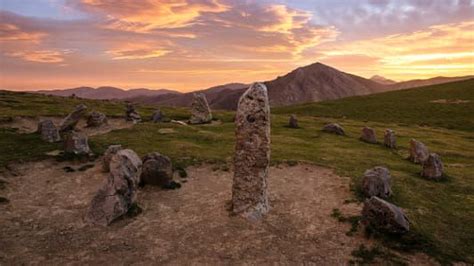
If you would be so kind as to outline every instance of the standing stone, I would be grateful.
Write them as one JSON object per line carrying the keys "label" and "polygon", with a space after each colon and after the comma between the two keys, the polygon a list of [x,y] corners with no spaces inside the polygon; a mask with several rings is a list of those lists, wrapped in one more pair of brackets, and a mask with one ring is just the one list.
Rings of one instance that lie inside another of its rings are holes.
{"label": "standing stone", "polygon": [[391,176],[388,168],[378,166],[371,169],[365,171],[362,183],[362,190],[364,194],[368,197],[376,196],[380,198],[388,198],[392,194],[391,185]]}
{"label": "standing stone", "polygon": [[364,206],[362,212],[363,219],[363,223],[371,226],[380,231],[395,234],[401,234],[405,233],[409,231],[409,221],[402,210],[398,207],[379,198],[374,196],[364,202]]}
{"label": "standing stone", "polygon": [[128,121],[132,121],[133,123],[137,123],[141,121],[141,117],[135,109],[135,108],[131,103],[127,103],[126,108],[126,120]]}
{"label": "standing stone", "polygon": [[415,163],[423,164],[428,158],[429,156],[429,152],[427,148],[423,143],[418,141],[414,139],[410,139],[410,155],[409,160]]}
{"label": "standing stone", "polygon": [[86,112],[87,108],[87,106],[83,104],[79,104],[81,105],[76,106],[75,110],[66,117],[61,123],[59,128],[61,132],[66,131],[74,130],[77,124],[81,118]]}
{"label": "standing stone", "polygon": [[159,109],[155,111],[152,116],[151,120],[156,123],[158,122],[162,122],[163,117],[163,113]]}
{"label": "standing stone", "polygon": [[438,154],[434,153],[431,153],[428,158],[423,164],[422,176],[431,179],[438,180],[442,178],[443,174],[443,164]]}
{"label": "standing stone", "polygon": [[107,124],[107,118],[105,114],[99,112],[93,111],[89,116],[87,122],[87,126],[90,127],[98,127]]}
{"label": "standing stone", "polygon": [[326,125],[325,125],[322,130],[325,132],[326,132],[338,135],[345,135],[345,131],[344,130],[339,124],[335,123],[331,123]]}
{"label": "standing stone", "polygon": [[211,122],[212,118],[212,114],[205,95],[202,93],[194,93],[193,96],[194,98],[191,107],[191,113],[192,113],[191,117],[189,121],[190,124],[200,124],[207,123]]}
{"label": "standing stone", "polygon": [[292,128],[299,128],[298,123],[298,121],[295,115],[291,115],[289,119],[289,127]]}
{"label": "standing stone", "polygon": [[267,90],[266,86],[262,83],[254,83],[240,98],[236,115],[236,141],[234,163],[234,174],[232,190],[232,210],[234,214],[239,214],[253,220],[258,219],[269,211],[269,206],[267,194],[267,178],[270,159],[270,111]]}
{"label": "standing stone", "polygon": [[89,210],[86,216],[86,221],[93,224],[100,225],[108,225],[115,220],[128,212],[131,207],[136,203],[137,186],[138,186],[142,163],[137,154],[133,150],[125,149],[117,152],[112,158],[110,162],[110,173],[105,184],[100,188],[92,200]]}
{"label": "standing stone", "polygon": [[389,148],[394,149],[396,148],[396,136],[394,131],[390,129],[386,129],[385,133],[384,134],[384,145]]}
{"label": "standing stone", "polygon": [[367,127],[365,127],[362,129],[362,133],[360,139],[365,142],[375,144],[377,143],[375,131],[373,128]]}
{"label": "standing stone", "polygon": [[146,155],[143,159],[143,165],[141,177],[141,183],[146,184],[155,185],[164,187],[168,185],[172,181],[173,173],[171,160],[166,156],[162,155],[158,152],[154,152]]}
{"label": "standing stone", "polygon": [[70,132],[66,136],[64,143],[64,149],[66,153],[73,153],[79,155],[84,155],[89,154],[92,152],[91,151],[88,144],[88,139],[86,135],[82,133],[74,131]]}
{"label": "standing stone", "polygon": [[47,119],[39,122],[37,132],[40,133],[42,141],[43,140],[51,143],[60,141],[61,139],[60,135],[58,130],[54,124],[51,120]]}
{"label": "standing stone", "polygon": [[102,168],[104,172],[109,172],[110,170],[110,162],[113,156],[119,151],[123,149],[122,146],[123,145],[110,145],[105,152],[103,157],[102,160]]}

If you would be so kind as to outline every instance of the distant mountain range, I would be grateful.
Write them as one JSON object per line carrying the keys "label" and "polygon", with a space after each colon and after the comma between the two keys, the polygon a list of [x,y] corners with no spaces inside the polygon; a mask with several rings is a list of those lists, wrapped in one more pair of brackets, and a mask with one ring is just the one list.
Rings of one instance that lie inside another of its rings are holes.
{"label": "distant mountain range", "polygon": [[[329,66],[319,63],[315,63],[310,65],[298,68],[283,76],[270,81],[264,82],[268,89],[271,106],[282,106],[302,103],[336,99],[353,96],[377,93],[387,91],[412,88],[474,78],[474,76],[454,77],[439,77],[422,80],[413,80],[402,82],[396,82],[377,75],[369,79],[343,72]],[[70,96],[74,94],[79,97],[94,99],[125,99],[136,103],[151,104],[167,106],[190,106],[193,99],[193,93],[199,92],[205,94],[211,108],[216,109],[236,109],[238,100],[243,92],[248,88],[249,84],[237,83],[231,83],[217,86],[202,90],[186,93],[163,89],[159,90],[139,89],[127,90],[111,87],[101,87],[96,89],[85,87],[64,90],[38,91],[40,93],[63,96]]]}

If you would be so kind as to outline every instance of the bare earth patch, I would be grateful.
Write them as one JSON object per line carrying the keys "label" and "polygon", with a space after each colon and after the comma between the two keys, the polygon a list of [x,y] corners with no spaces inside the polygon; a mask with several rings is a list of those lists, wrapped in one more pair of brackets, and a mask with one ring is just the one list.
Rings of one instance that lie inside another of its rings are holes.
{"label": "bare earth patch", "polygon": [[[145,187],[139,192],[138,201],[143,211],[137,216],[120,220],[107,227],[97,227],[84,224],[83,218],[94,194],[106,177],[100,170],[100,163],[83,172],[79,171],[68,173],[63,170],[66,165],[76,169],[81,165],[49,160],[40,162],[18,165],[16,171],[19,175],[5,177],[9,182],[3,193],[11,202],[0,206],[0,264],[101,264],[147,264],[158,263],[181,264],[220,264],[227,263],[272,264],[277,263],[290,264],[310,262],[322,265],[347,264],[351,257],[350,253],[361,244],[372,245],[361,234],[350,237],[345,235],[350,228],[349,224],[339,222],[331,216],[333,209],[338,208],[345,215],[358,215],[362,206],[355,203],[344,204],[345,200],[350,199],[349,178],[337,176],[330,170],[316,166],[301,164],[291,167],[271,167],[269,181],[269,196],[272,209],[262,221],[250,222],[235,216],[229,216],[227,209],[231,194],[232,172],[213,171],[211,165],[188,168],[188,180],[179,190],[164,190],[154,187]],[[427,263],[426,256],[418,256],[409,260],[418,264]]]}

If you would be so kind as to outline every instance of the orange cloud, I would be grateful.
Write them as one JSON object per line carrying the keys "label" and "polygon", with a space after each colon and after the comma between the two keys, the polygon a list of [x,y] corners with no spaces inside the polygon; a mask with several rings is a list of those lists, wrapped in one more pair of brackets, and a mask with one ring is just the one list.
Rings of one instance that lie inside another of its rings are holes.
{"label": "orange cloud", "polygon": [[45,33],[37,32],[28,32],[21,29],[16,25],[7,23],[0,23],[0,41],[13,41],[17,42],[21,41],[25,41],[37,43],[41,39],[47,35]]}
{"label": "orange cloud", "polygon": [[126,45],[121,45],[122,47],[112,50],[107,51],[106,53],[111,55],[114,60],[131,59],[144,59],[160,57],[165,55],[171,52],[170,50],[164,48],[154,47],[152,45],[142,44],[124,44]]}
{"label": "orange cloud", "polygon": [[37,51],[30,51],[14,52],[5,54],[8,56],[15,57],[17,57],[27,61],[42,63],[59,63],[64,61],[64,55],[65,55],[71,52],[69,51],[60,51],[44,50],[41,50]]}

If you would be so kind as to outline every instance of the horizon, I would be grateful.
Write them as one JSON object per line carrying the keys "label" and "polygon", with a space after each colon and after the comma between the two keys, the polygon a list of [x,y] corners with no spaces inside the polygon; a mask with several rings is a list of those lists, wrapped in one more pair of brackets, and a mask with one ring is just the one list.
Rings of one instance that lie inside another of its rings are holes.
{"label": "horizon", "polygon": [[474,52],[472,47],[474,32],[474,0],[432,1],[391,1],[387,0],[343,1],[312,0],[308,1],[293,1],[273,0],[240,2],[228,0],[181,0],[172,2],[159,0],[122,1],[120,6],[107,0],[39,0],[34,2],[2,0],[0,7],[0,88],[17,91],[65,89],[85,86],[94,88],[108,86],[128,90],[136,88],[165,89],[188,92],[228,83],[249,83],[259,80],[271,80],[297,68],[319,62],[345,72],[368,78],[377,75],[396,81],[431,78],[440,76],[451,77],[474,75]]}

